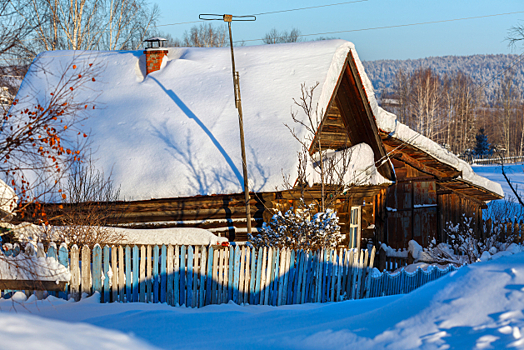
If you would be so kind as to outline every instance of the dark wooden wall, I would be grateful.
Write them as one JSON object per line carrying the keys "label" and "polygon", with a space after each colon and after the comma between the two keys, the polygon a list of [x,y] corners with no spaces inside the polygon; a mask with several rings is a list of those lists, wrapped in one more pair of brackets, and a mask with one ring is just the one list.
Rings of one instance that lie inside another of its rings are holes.
{"label": "dark wooden wall", "polygon": [[422,172],[399,160],[393,159],[397,180],[395,184],[388,188],[386,198],[386,226],[384,230],[384,241],[393,248],[407,248],[409,240],[414,240],[426,248],[433,238],[438,242],[444,242],[448,240],[443,231],[449,221],[455,224],[461,221],[463,214],[469,217],[473,217],[473,227],[475,232],[479,232],[482,219],[482,212],[483,202],[474,198],[456,192],[439,184],[439,180],[435,177]]}

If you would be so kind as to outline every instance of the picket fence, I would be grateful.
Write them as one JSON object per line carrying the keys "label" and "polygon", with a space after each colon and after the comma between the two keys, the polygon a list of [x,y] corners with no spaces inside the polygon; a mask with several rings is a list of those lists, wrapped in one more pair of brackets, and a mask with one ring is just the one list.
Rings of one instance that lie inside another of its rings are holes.
{"label": "picket fence", "polygon": [[376,275],[370,274],[369,279],[369,298],[409,293],[427,283],[435,280],[451,272],[458,270],[458,267],[449,264],[446,268],[442,269],[431,266],[425,271],[419,267],[415,272],[411,273],[407,272],[403,269],[399,272],[394,273],[384,272]]}
{"label": "picket fence", "polygon": [[[87,245],[80,248],[74,246],[69,250],[64,244],[58,250],[52,246],[48,247],[47,256],[55,258],[71,271],[71,279],[64,292],[47,292],[66,299],[72,298],[76,300],[99,291],[102,302],[136,302],[165,303],[175,306],[202,307],[206,305],[226,303],[232,301],[238,304],[265,305],[277,306],[315,302],[329,302],[405,293],[449,272],[445,270],[428,274],[416,272],[416,277],[402,272],[395,275],[386,272],[373,276],[371,272],[374,263],[375,249],[371,251],[354,249],[324,250],[313,252],[285,249],[239,247],[167,246],[96,246],[91,250]],[[18,252],[5,252],[12,255]]]}

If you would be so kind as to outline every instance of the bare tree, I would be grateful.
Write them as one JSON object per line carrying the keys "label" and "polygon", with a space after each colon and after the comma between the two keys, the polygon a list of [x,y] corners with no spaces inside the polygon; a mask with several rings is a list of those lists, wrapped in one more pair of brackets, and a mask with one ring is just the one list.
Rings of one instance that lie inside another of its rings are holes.
{"label": "bare tree", "polygon": [[515,26],[514,26],[509,30],[509,34],[507,38],[506,38],[509,42],[510,47],[511,46],[515,46],[521,42],[524,41],[524,24],[519,24]]}
{"label": "bare tree", "polygon": [[[35,90],[13,100],[13,108],[3,114],[3,122],[0,128],[0,173],[3,173],[7,183],[12,187],[20,198],[20,202],[26,206],[32,203],[37,207],[31,212],[35,217],[41,211],[43,223],[48,221],[38,202],[42,199],[58,199],[52,195],[58,193],[59,198],[65,199],[67,196],[60,187],[62,179],[73,164],[81,161],[82,152],[87,143],[87,133],[81,129],[81,122],[89,117],[89,111],[95,108],[96,93],[92,94],[92,99],[79,101],[76,97],[77,92],[86,89],[91,90],[90,84],[95,81],[103,66],[95,62],[95,56],[74,59],[59,73],[47,66],[39,64],[38,60],[34,63],[30,74],[42,74],[57,81],[44,97]],[[23,207],[18,209],[24,217]]]}
{"label": "bare tree", "polygon": [[286,31],[279,32],[277,29],[273,28],[267,33],[263,39],[264,44],[291,43],[300,41],[300,31],[294,27],[289,33]]}
{"label": "bare tree", "polygon": [[29,40],[24,41],[24,46],[34,55],[42,51],[57,50],[114,50],[137,49],[154,26],[159,14],[157,5],[150,8],[146,0],[24,0],[23,6],[16,6],[18,18],[23,20],[29,27],[34,28]]}
{"label": "bare tree", "polygon": [[169,36],[165,38],[168,39],[168,46],[181,47],[223,47],[228,45],[228,34],[225,26],[219,26],[217,27],[213,26],[209,23],[203,23],[198,26],[193,26],[190,30],[185,32],[183,40],[175,39]]}

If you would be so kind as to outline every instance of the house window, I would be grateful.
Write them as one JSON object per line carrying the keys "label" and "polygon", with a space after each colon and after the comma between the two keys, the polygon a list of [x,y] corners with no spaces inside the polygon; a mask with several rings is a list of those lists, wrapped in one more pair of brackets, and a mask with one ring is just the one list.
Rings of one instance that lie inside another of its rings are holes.
{"label": "house window", "polygon": [[349,247],[352,248],[357,248],[360,246],[359,241],[360,236],[361,208],[360,206],[351,207],[350,225],[350,229],[349,234],[350,234],[349,241]]}

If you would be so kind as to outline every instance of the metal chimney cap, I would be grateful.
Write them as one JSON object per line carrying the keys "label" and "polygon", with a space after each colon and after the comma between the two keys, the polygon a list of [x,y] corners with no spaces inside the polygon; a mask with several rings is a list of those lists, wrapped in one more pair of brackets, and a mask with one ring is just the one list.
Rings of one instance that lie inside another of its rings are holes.
{"label": "metal chimney cap", "polygon": [[166,46],[167,39],[159,37],[155,37],[144,40],[147,46],[146,49],[161,48]]}

